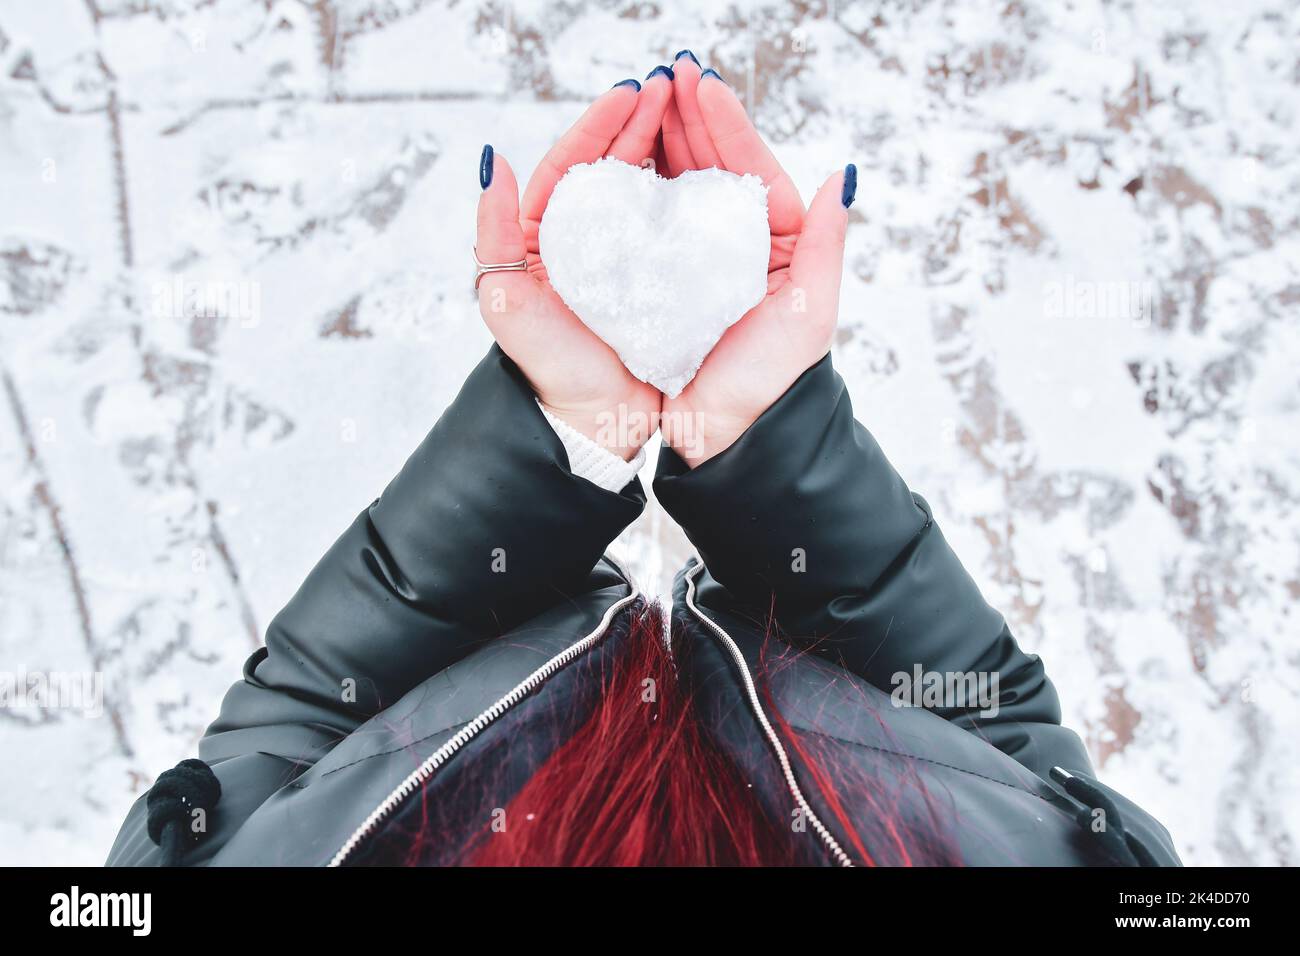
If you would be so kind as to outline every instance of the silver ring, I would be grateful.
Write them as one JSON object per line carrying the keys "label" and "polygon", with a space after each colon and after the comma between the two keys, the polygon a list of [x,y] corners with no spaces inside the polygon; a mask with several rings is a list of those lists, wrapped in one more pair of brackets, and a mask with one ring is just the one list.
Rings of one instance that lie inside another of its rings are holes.
{"label": "silver ring", "polygon": [[520,271],[527,271],[528,267],[527,260],[523,259],[508,263],[484,263],[477,257],[477,250],[476,246],[472,248],[476,266],[476,271],[473,288],[477,291],[483,276],[490,273]]}

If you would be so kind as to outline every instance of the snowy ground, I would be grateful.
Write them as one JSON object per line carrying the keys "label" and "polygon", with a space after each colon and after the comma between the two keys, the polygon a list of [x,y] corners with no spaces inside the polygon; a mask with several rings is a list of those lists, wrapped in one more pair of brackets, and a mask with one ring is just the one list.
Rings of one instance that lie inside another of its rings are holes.
{"label": "snowy ground", "polygon": [[[478,154],[488,140],[525,172],[590,96],[691,46],[741,91],[804,194],[850,159],[861,169],[836,359],[867,422],[907,479],[930,499],[954,546],[1028,647],[1042,654],[1106,779],[1166,821],[1188,863],[1297,863],[1300,828],[1300,647],[1300,312],[1300,9],[1295,2],[996,2],[746,3],[615,0],[292,2],[282,0],[0,0],[0,671],[103,673],[104,711],[0,708],[0,863],[100,862],[131,799],[193,747],[263,628],[339,530],[384,486],[489,343],[467,288]],[[652,507],[621,542],[643,581],[664,587],[686,552],[680,533]],[[168,298],[178,284],[211,282],[236,290],[217,318],[192,318]]]}

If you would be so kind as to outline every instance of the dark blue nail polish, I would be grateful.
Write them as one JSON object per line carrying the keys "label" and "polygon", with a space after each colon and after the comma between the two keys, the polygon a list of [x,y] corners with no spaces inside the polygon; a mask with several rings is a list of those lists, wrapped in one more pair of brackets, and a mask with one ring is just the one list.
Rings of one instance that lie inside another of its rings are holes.
{"label": "dark blue nail polish", "polygon": [[647,81],[659,74],[665,75],[670,81],[674,79],[674,71],[668,66],[661,65],[654,68],[646,77]]}
{"label": "dark blue nail polish", "polygon": [[629,78],[615,83],[612,88],[617,88],[623,86],[629,86],[633,87],[635,91],[639,92],[641,89],[641,83],[632,78]]}
{"label": "dark blue nail polish", "polygon": [[856,195],[857,183],[857,170],[855,164],[849,164],[845,167],[841,199],[843,205],[846,209],[850,207],[854,201]]}
{"label": "dark blue nail polish", "polygon": [[701,74],[702,78],[710,77],[716,79],[725,83],[725,81],[715,69],[712,68],[704,69]]}
{"label": "dark blue nail polish", "polygon": [[489,144],[485,144],[481,156],[479,168],[479,179],[482,190],[486,190],[490,186],[493,176],[494,154],[493,147]]}
{"label": "dark blue nail polish", "polygon": [[701,66],[700,62],[694,53],[688,49],[684,49],[675,54],[674,62],[681,59],[683,57],[687,57],[698,66]]}

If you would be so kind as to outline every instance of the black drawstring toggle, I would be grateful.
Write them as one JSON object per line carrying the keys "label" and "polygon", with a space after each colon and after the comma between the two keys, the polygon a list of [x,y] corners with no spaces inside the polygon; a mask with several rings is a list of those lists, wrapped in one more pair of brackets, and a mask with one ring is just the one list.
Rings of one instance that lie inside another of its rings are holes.
{"label": "black drawstring toggle", "polygon": [[221,796],[221,788],[219,782],[208,765],[199,759],[187,759],[160,775],[148,793],[146,800],[148,836],[162,849],[163,866],[175,866],[179,864],[185,849],[197,842],[201,833],[206,831],[206,819],[202,828],[194,828],[195,810],[201,810],[204,816],[210,814]]}
{"label": "black drawstring toggle", "polygon": [[[1082,806],[1076,813],[1075,820],[1083,831],[1092,835],[1100,846],[1119,866],[1153,866],[1158,865],[1150,853],[1135,836],[1126,832],[1120,812],[1115,802],[1094,783],[1073,774],[1061,767],[1053,767],[1050,771],[1051,778],[1062,787],[1066,794]],[[1102,820],[1102,826],[1096,826],[1099,813]]]}

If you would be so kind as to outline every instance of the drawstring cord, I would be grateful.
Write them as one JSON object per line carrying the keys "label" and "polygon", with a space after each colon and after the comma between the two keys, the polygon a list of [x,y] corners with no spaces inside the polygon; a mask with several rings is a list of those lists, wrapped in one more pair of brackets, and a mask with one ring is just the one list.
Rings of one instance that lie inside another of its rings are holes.
{"label": "drawstring cord", "polygon": [[201,833],[206,832],[206,818],[199,829],[192,825],[196,811],[201,811],[204,817],[212,811],[221,796],[220,783],[207,764],[197,759],[187,759],[160,775],[146,796],[148,836],[162,849],[162,866],[178,866],[186,849],[197,842]]}
{"label": "drawstring cord", "polygon": [[[1062,787],[1067,795],[1082,805],[1075,816],[1076,823],[1087,833],[1093,835],[1099,845],[1121,866],[1137,867],[1158,865],[1146,847],[1136,838],[1125,831],[1120,811],[1112,799],[1094,784],[1059,767],[1053,767],[1050,772],[1052,779]],[[1103,824],[1100,828],[1095,825],[1099,810]]]}

